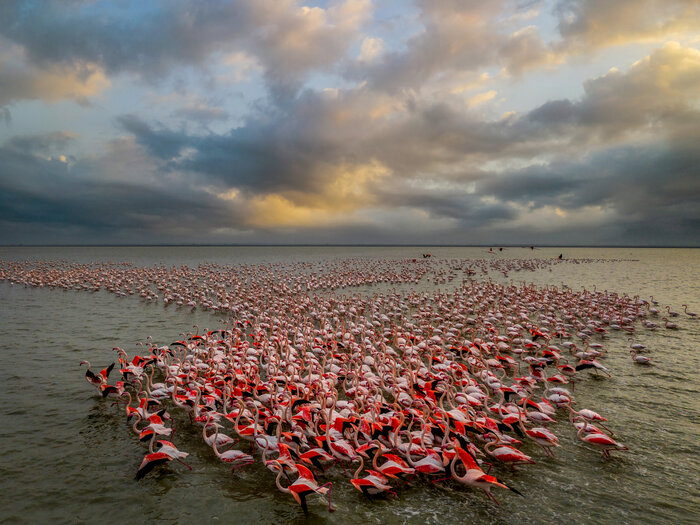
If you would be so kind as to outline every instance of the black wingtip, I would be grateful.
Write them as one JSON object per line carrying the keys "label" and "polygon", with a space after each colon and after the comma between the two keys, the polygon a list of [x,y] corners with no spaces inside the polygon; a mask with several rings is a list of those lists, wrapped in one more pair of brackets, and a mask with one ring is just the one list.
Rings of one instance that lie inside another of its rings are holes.
{"label": "black wingtip", "polygon": [[168,460],[164,459],[160,459],[158,460],[151,461],[138,470],[135,478],[137,481],[141,479],[146,475],[158,465],[165,463]]}
{"label": "black wingtip", "polygon": [[510,486],[508,486],[509,490],[517,494],[522,497],[525,497],[521,492],[514,488]]}

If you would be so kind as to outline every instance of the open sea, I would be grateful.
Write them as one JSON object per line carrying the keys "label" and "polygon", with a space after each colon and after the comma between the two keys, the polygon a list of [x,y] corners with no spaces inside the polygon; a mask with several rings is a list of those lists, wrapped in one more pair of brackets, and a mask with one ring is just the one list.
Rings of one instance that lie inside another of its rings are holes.
{"label": "open sea", "polygon": [[[87,358],[97,371],[116,359],[112,347],[120,346],[133,356],[149,335],[157,345],[168,345],[196,326],[212,330],[221,327],[222,313],[142,301],[138,296],[120,297],[103,290],[95,292],[26,287],[0,280],[0,523],[315,523],[400,524],[505,523],[522,524],[561,523],[700,524],[700,320],[686,316],[681,305],[687,303],[689,311],[700,312],[700,249],[588,248],[507,248],[493,255],[478,247],[192,247],[0,247],[0,268],[8,261],[128,262],[138,266],[196,266],[202,262],[227,265],[338,260],[349,258],[411,259],[429,251],[435,260],[549,258],[594,259],[587,264],[561,264],[531,272],[488,275],[494,281],[605,290],[658,301],[663,314],[667,305],[678,313],[679,330],[665,330],[661,314],[654,320],[661,327],[650,331],[637,324],[633,339],[646,345],[654,366],[640,366],[630,360],[628,333],[610,331],[605,339],[595,338],[609,351],[604,363],[613,376],[609,378],[586,373],[573,392],[579,407],[588,407],[606,417],[618,440],[631,449],[608,460],[579,441],[564,414],[552,429],[560,438],[561,447],[548,459],[536,445],[523,449],[538,462],[513,473],[497,465],[497,475],[523,492],[524,498],[498,489],[499,506],[488,500],[481,492],[451,483],[434,484],[418,479],[397,490],[397,495],[367,500],[339,472],[332,476],[334,513],[329,513],[322,501],[312,500],[308,517],[289,495],[277,491],[273,475],[259,462],[232,473],[201,440],[201,427],[188,424],[182,416],[177,422],[177,447],[188,452],[191,471],[178,464],[157,470],[139,482],[133,478],[145,451],[119,410],[86,383],[80,361]],[[414,288],[450,290],[450,283],[437,285],[424,277]],[[396,291],[406,293],[412,288],[401,284]],[[372,293],[377,290],[366,286],[357,292]]]}

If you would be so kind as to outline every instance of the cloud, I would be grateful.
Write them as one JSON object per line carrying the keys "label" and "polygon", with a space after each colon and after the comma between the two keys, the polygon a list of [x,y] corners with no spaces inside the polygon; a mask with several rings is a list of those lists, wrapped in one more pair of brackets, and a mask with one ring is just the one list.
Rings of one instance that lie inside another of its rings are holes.
{"label": "cloud", "polygon": [[[509,203],[521,212],[514,223],[522,230],[536,223],[541,230],[563,231],[572,226],[603,224],[614,227],[605,238],[597,238],[596,242],[638,244],[657,243],[697,245],[700,241],[700,216],[694,203],[700,198],[699,153],[693,148],[627,146],[609,149],[595,155],[568,161],[562,160],[517,171],[505,172],[483,179],[477,183],[476,193]],[[587,232],[588,237],[595,233],[594,227]],[[554,209],[564,213],[559,216],[553,214]]]}
{"label": "cloud", "polygon": [[[60,132],[50,136],[24,137],[7,142],[0,147],[0,226],[0,242],[46,242],[46,232],[54,232],[50,242],[116,242],[120,239],[146,242],[155,235],[162,239],[196,235],[198,229],[204,231],[214,226],[227,225],[235,220],[235,211],[220,206],[217,200],[198,188],[196,181],[183,179],[161,172],[133,141],[119,140],[109,144],[105,155],[86,157],[68,165],[57,156],[47,157],[45,152],[54,150],[71,138]],[[102,175],[98,178],[93,177],[96,169]]]}
{"label": "cloud", "polygon": [[162,75],[172,66],[179,63],[192,64],[202,60],[225,43],[236,39],[237,34],[244,32],[246,23],[250,16],[247,5],[233,4],[222,2],[208,2],[194,6],[184,1],[152,2],[136,15],[129,5],[107,5],[101,2],[87,3],[55,0],[34,4],[11,0],[3,3],[0,30],[5,37],[22,46],[31,62],[37,65],[68,65],[85,62],[98,64],[111,74],[129,70],[147,77]]}
{"label": "cloud", "polygon": [[564,62],[564,58],[561,54],[556,52],[543,40],[535,26],[528,26],[512,33],[508,39],[504,41],[500,48],[499,53],[500,62],[509,75],[517,76],[531,70],[540,68],[544,66],[550,67]]}
{"label": "cloud", "polygon": [[[0,45],[4,47],[0,53],[0,107],[19,101],[38,99],[49,102],[53,102],[64,99],[71,99],[82,104],[88,103],[89,98],[103,92],[111,85],[102,68],[91,62],[77,62],[69,64],[47,64],[41,67],[30,64],[21,47],[11,45],[7,40],[0,38]],[[5,120],[9,119],[6,107],[5,109]]]}
{"label": "cloud", "polygon": [[7,149],[25,153],[38,154],[48,154],[58,152],[64,149],[72,142],[78,138],[77,134],[67,131],[57,131],[38,134],[34,135],[14,136],[8,139],[5,145]]}
{"label": "cloud", "polygon": [[[158,238],[164,241],[351,242],[488,242],[495,238],[517,242],[568,242],[572,232],[583,242],[639,241],[646,230],[659,242],[697,241],[697,155],[700,85],[700,51],[682,43],[668,41],[642,58],[584,82],[581,97],[566,96],[518,113],[509,112],[506,84],[541,68],[553,67],[577,51],[575,39],[593,38],[583,28],[596,20],[587,3],[577,2],[572,15],[560,10],[564,43],[554,44],[533,23],[545,5],[540,2],[418,1],[414,31],[400,42],[373,19],[371,1],[345,0],[308,8],[293,0],[244,2],[159,2],[139,4],[139,17],[121,10],[125,3],[47,1],[44,11],[32,4],[0,3],[0,31],[11,44],[0,56],[0,104],[32,99],[84,101],[107,90],[111,78],[126,73],[149,83],[146,100],[168,102],[150,112],[134,105],[133,113],[105,117],[119,135],[106,139],[64,131],[12,137],[0,146],[1,238],[45,230],[88,239]],[[212,78],[204,92],[159,89],[161,81],[194,70]],[[651,33],[642,19],[623,23],[625,35]],[[138,83],[116,87],[114,97],[140,96]],[[231,83],[253,78],[250,83],[234,90],[253,92],[232,103]],[[661,24],[681,15],[662,8]],[[230,119],[236,126],[219,133]]]}
{"label": "cloud", "polygon": [[163,128],[157,130],[152,128],[140,118],[134,115],[123,115],[117,118],[117,122],[122,126],[124,130],[134,135],[138,143],[147,148],[155,157],[167,160],[178,156],[180,152],[187,144],[186,138],[180,133]]}
{"label": "cloud", "polygon": [[559,0],[554,11],[558,18],[562,41],[558,47],[567,52],[589,54],[594,49],[636,42],[662,42],[669,39],[697,35],[700,30],[700,5],[694,0],[618,0],[613,2],[605,0]]}
{"label": "cloud", "polygon": [[384,48],[384,41],[380,38],[365,37],[361,45],[360,54],[358,57],[359,62],[371,63],[378,60]]}
{"label": "cloud", "polygon": [[517,76],[535,68],[558,63],[562,60],[543,40],[534,26],[521,27],[522,18],[516,17],[504,18],[504,13],[528,11],[528,5],[516,6],[514,2],[498,0],[488,2],[443,0],[417,2],[420,8],[419,20],[423,30],[408,38],[401,50],[387,50],[379,57],[374,56],[372,61],[361,58],[347,65],[345,75],[350,79],[367,82],[371,88],[393,93],[409,90],[418,90],[435,78],[458,72],[477,72],[481,69],[497,66],[504,69],[507,74]]}
{"label": "cloud", "polygon": [[229,119],[229,113],[221,108],[210,106],[202,102],[192,102],[174,111],[174,115],[183,119],[204,124],[214,121],[224,121]]}
{"label": "cloud", "polygon": [[[319,225],[357,224],[361,210],[366,221],[370,209],[421,211],[434,225],[514,231],[518,220],[525,226],[541,224],[541,231],[565,230],[596,216],[600,222],[617,215],[643,220],[638,214],[629,214],[629,197],[639,192],[638,202],[653,198],[653,181],[662,176],[662,166],[673,158],[684,159],[699,136],[690,126],[698,95],[699,52],[670,42],[632,65],[626,72],[614,71],[586,82],[584,96],[577,100],[551,101],[523,115],[490,121],[454,101],[432,102],[407,96],[403,101],[363,86],[320,93],[308,90],[285,106],[252,114],[243,125],[225,134],[196,135],[147,123],[134,116],[121,116],[120,123],[152,156],[165,162],[161,169],[201,175],[217,197],[244,211],[240,226],[273,230],[277,228],[313,229]],[[472,106],[495,98],[494,90],[473,95]],[[675,180],[687,196],[695,189],[684,176]],[[648,180],[637,177],[644,166],[655,167]],[[679,173],[690,173],[692,161],[679,165]],[[682,227],[693,219],[689,214],[676,225]],[[669,200],[664,213],[674,216]],[[618,220],[618,233],[627,220]],[[655,151],[654,159],[641,153]]]}
{"label": "cloud", "polygon": [[544,134],[557,135],[564,133],[573,141],[600,141],[619,140],[632,134],[671,135],[676,139],[683,140],[688,127],[688,119],[698,118],[697,100],[700,95],[700,51],[670,42],[633,64],[626,73],[615,69],[602,76],[588,81],[584,85],[585,95],[578,101],[564,100],[551,101],[533,110],[517,124],[540,136]]}
{"label": "cloud", "polygon": [[0,107],[0,121],[4,121],[7,126],[11,125],[12,120],[11,113],[9,109],[9,108],[4,107]]}
{"label": "cloud", "polygon": [[440,2],[419,2],[421,13],[420,19],[424,27],[423,31],[407,40],[404,50],[385,52],[381,59],[370,62],[360,61],[349,65],[346,74],[351,78],[368,81],[372,88],[386,91],[391,93],[403,90],[418,88],[440,71],[455,69],[475,69],[491,62],[494,56],[493,50],[499,38],[486,21],[496,13],[501,2]]}
{"label": "cloud", "polygon": [[468,99],[468,106],[471,107],[477,106],[485,103],[495,98],[498,92],[494,90],[490,90],[485,92],[479,93],[473,96]]}
{"label": "cloud", "polygon": [[370,0],[348,0],[333,3],[327,8],[301,6],[294,0],[256,0],[195,2],[184,0],[153,1],[138,6],[93,2],[88,3],[54,0],[35,4],[9,0],[0,4],[0,35],[19,46],[26,55],[30,67],[41,69],[48,67],[66,71],[89,65],[110,76],[125,72],[132,73],[147,81],[156,83],[172,74],[178,67],[210,68],[217,56],[248,54],[254,56],[262,67],[270,89],[274,95],[294,94],[301,85],[300,79],[314,69],[331,67],[360,35],[360,27],[371,16],[372,6]]}
{"label": "cloud", "polygon": [[270,0],[264,9],[257,8],[256,24],[262,29],[254,40],[254,51],[265,68],[265,74],[274,96],[286,96],[300,88],[299,79],[307,71],[332,67],[337,60],[345,55],[350,44],[360,37],[360,28],[369,19],[372,9],[371,0],[349,0],[331,5],[327,10],[317,7],[296,7],[295,2]]}

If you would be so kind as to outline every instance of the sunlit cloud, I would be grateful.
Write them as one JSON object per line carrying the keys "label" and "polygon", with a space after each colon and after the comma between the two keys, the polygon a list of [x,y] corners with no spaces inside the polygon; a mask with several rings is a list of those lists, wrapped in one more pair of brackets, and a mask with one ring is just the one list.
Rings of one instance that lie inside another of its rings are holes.
{"label": "sunlit cloud", "polygon": [[570,52],[585,53],[597,48],[639,42],[663,42],[670,39],[677,39],[696,36],[700,30],[700,6],[695,0],[670,0],[666,1],[644,0],[619,0],[612,2],[604,0],[559,0],[555,9],[559,19],[559,28],[563,38],[559,47]]}
{"label": "sunlit cloud", "polygon": [[366,37],[362,42],[358,61],[369,63],[376,61],[380,56],[384,48],[384,44],[382,38],[374,38]]}
{"label": "sunlit cloud", "polygon": [[70,99],[82,104],[88,104],[90,98],[99,94],[109,88],[111,83],[104,70],[97,63],[85,62],[39,67],[30,63],[20,46],[8,45],[4,39],[0,39],[0,45],[6,44],[0,52],[0,106],[19,101],[36,99],[48,102],[54,102],[65,99]]}
{"label": "sunlit cloud", "polygon": [[485,103],[489,101],[494,99],[497,95],[497,91],[493,90],[490,90],[485,92],[480,93],[473,96],[468,99],[467,103],[469,107],[474,107]]}

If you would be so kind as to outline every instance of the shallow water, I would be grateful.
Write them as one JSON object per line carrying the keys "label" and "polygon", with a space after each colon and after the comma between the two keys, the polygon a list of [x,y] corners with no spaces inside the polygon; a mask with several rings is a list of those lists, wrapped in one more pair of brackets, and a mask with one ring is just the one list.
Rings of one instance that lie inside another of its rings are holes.
{"label": "shallow water", "polygon": [[[88,358],[98,369],[114,360],[113,346],[122,346],[132,355],[148,335],[158,344],[168,344],[195,325],[217,329],[221,315],[142,302],[134,297],[120,298],[103,291],[96,293],[28,288],[0,281],[0,383],[2,391],[0,439],[0,523],[78,523],[100,521],[108,523],[184,523],[216,521],[262,523],[462,523],[471,521],[501,523],[697,523],[700,514],[699,475],[700,411],[698,370],[700,363],[700,320],[677,317],[681,329],[648,331],[638,327],[634,338],[648,347],[656,365],[647,368],[630,362],[625,334],[613,333],[603,342],[611,354],[605,363],[613,375],[611,379],[591,376],[575,388],[578,406],[590,408],[607,417],[619,440],[632,450],[608,461],[579,442],[567,422],[553,426],[562,444],[551,460],[528,443],[522,449],[538,462],[513,474],[497,467],[497,474],[525,494],[524,498],[499,491],[500,507],[488,502],[483,494],[462,487],[415,481],[392,497],[367,501],[337,473],[333,499],[336,512],[330,515],[321,501],[311,503],[308,519],[289,496],[278,491],[269,472],[259,463],[231,473],[202,441],[197,429],[180,416],[175,422],[178,447],[189,452],[190,471],[178,464],[154,472],[138,483],[133,478],[145,450],[125,422],[122,412],[96,397],[77,362]],[[224,264],[319,260],[360,256],[382,258],[418,257],[428,251],[436,258],[547,257],[618,259],[622,261],[556,266],[551,270],[492,276],[495,281],[604,289],[658,300],[679,311],[685,302],[691,311],[700,311],[700,249],[556,248],[534,250],[510,248],[491,256],[485,248],[235,247],[54,247],[50,248],[0,248],[0,260],[128,261],[138,265],[190,265],[213,261]]]}

